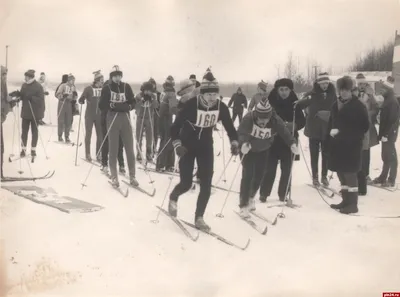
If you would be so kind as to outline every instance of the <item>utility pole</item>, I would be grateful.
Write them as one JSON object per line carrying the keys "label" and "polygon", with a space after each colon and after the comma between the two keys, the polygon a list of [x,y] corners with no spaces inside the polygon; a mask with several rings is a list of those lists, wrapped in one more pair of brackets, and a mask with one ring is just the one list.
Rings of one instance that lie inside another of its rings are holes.
{"label": "utility pole", "polygon": [[9,45],[6,45],[6,66],[5,64],[6,68],[7,70],[8,68],[8,49]]}
{"label": "utility pole", "polygon": [[316,65],[313,66],[314,70],[314,80],[317,80],[317,72],[318,66]]}

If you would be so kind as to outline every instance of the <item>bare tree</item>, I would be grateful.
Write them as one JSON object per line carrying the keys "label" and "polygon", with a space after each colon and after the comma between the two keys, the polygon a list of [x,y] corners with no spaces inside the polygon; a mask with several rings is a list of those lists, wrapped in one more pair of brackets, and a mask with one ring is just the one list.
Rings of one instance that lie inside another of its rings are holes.
{"label": "bare tree", "polygon": [[297,72],[296,65],[293,58],[293,54],[294,53],[290,52],[288,54],[287,60],[285,64],[284,73],[286,78],[293,79]]}
{"label": "bare tree", "polygon": [[281,77],[280,72],[280,65],[279,64],[275,64],[275,68],[277,72],[277,79],[279,79]]}

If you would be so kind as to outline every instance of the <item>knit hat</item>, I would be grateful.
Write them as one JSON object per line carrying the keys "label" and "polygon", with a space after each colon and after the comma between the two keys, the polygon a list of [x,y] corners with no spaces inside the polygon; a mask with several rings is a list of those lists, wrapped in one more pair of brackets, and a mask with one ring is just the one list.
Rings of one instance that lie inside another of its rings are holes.
{"label": "knit hat", "polygon": [[150,82],[152,84],[156,85],[156,83],[155,79],[151,77],[148,82]]}
{"label": "knit hat", "polygon": [[269,84],[265,83],[262,79],[261,82],[259,82],[257,86],[259,87],[257,88],[259,88],[266,92],[267,91],[267,87],[268,85]]}
{"label": "knit hat", "polygon": [[330,83],[330,81],[329,74],[327,72],[323,72],[323,73],[318,74],[317,81],[317,83],[321,84],[324,83]]}
{"label": "knit hat", "polygon": [[74,74],[73,76],[70,72],[70,74],[68,74],[68,80],[70,80],[75,79]]}
{"label": "knit hat", "polygon": [[268,100],[264,102],[260,102],[256,105],[255,110],[256,116],[260,118],[267,118],[271,116],[272,112],[272,108]]}
{"label": "knit hat", "polygon": [[359,73],[358,75],[357,73],[356,80],[357,84],[363,83],[367,83],[366,77],[365,77],[363,73]]}
{"label": "knit hat", "polygon": [[240,92],[238,91],[242,92],[242,91],[241,87],[238,87],[237,92]]}
{"label": "knit hat", "polygon": [[195,74],[191,74],[189,78],[190,79],[196,79],[196,75]]}
{"label": "knit hat", "polygon": [[175,84],[174,78],[170,75],[166,78],[165,82],[173,84]]}
{"label": "knit hat", "polygon": [[31,69],[30,69],[26,71],[24,75],[28,77],[33,78],[35,77],[35,70]]}
{"label": "knit hat", "polygon": [[103,78],[103,75],[101,74],[101,70],[100,70],[93,72],[94,76],[94,81],[96,82],[102,79],[100,78]]}
{"label": "knit hat", "polygon": [[295,89],[294,88],[294,85],[292,80],[287,78],[282,78],[277,80],[274,85],[274,88],[277,89],[281,87],[287,87],[291,90]]}
{"label": "knit hat", "polygon": [[217,80],[209,69],[210,68],[208,68],[206,73],[203,78],[202,83],[201,81],[200,92],[201,94],[210,93],[219,93],[219,85]]}
{"label": "knit hat", "polygon": [[153,91],[153,86],[151,82],[147,81],[148,82],[144,82],[141,87],[141,91]]}
{"label": "knit hat", "polygon": [[349,90],[349,91],[353,90],[353,80],[352,78],[348,76],[345,76],[337,80],[337,89],[340,90]]}
{"label": "knit hat", "polygon": [[119,66],[118,65],[114,65],[111,70],[110,73],[110,77],[112,78],[114,76],[123,76],[123,72],[121,71]]}
{"label": "knit hat", "polygon": [[386,80],[384,81],[382,81],[382,86],[388,89],[394,89],[394,85],[395,81],[393,77],[392,76],[388,76]]}
{"label": "knit hat", "polygon": [[195,87],[195,83],[190,79],[184,79],[180,84],[180,89],[177,93],[178,96],[183,96],[183,95],[193,91]]}

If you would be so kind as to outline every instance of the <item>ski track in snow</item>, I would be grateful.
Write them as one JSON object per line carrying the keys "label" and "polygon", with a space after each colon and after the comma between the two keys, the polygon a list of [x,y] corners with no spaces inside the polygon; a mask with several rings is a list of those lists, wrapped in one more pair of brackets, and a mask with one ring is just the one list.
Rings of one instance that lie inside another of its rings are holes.
{"label": "ski track in snow", "polygon": [[[169,182],[168,176],[151,173],[157,193],[153,199],[130,188],[129,198],[123,198],[110,187],[105,176],[94,166],[87,181],[87,186],[81,191],[81,183],[85,180],[91,165],[80,159],[84,156],[84,144],[79,148],[78,167],[74,165],[76,147],[63,146],[47,140],[52,132],[52,141],[57,139],[57,128],[43,127],[39,129],[49,157],[47,161],[40,139],[35,163],[29,163],[35,176],[56,169],[53,179],[36,181],[37,186],[54,188],[58,193],[104,206],[103,210],[91,213],[67,214],[1,190],[2,236],[4,240],[4,269],[7,273],[7,290],[10,296],[99,296],[292,296],[364,296],[381,296],[382,291],[400,291],[400,273],[395,263],[400,263],[399,219],[380,219],[345,216],[331,210],[318,195],[316,191],[306,185],[310,180],[303,158],[294,164],[292,196],[294,202],[303,205],[298,209],[284,209],[286,218],[278,220],[278,224],[270,227],[266,236],[261,236],[239,219],[232,210],[238,207],[238,194],[231,193],[224,211],[225,219],[214,216],[219,213],[227,193],[216,189],[210,200],[205,218],[215,232],[241,245],[251,238],[251,243],[247,251],[239,251],[201,233],[197,243],[189,240],[170,219],[161,213],[158,225],[151,222],[158,215],[156,206],[161,203]],[[359,198],[360,213],[368,215],[400,215],[400,192],[393,193],[370,187],[368,196]],[[19,162],[10,163],[6,160],[11,152],[14,115],[10,112],[4,125],[5,149],[5,175],[18,175]],[[189,222],[193,221],[198,189],[194,192],[189,192],[180,198],[178,215]],[[371,177],[377,176],[381,167],[380,146],[372,148]],[[226,173],[227,182],[218,184],[228,188],[239,163],[239,158],[231,162]],[[267,208],[262,204],[257,204],[257,210],[273,221],[280,208]],[[47,112],[51,108],[53,125],[56,123],[56,101],[51,90],[46,103]],[[223,167],[222,154],[215,158],[214,182],[221,175]],[[152,188],[148,178],[142,170],[136,170],[140,185]],[[215,155],[222,149],[222,140],[215,131]],[[79,118],[75,116],[71,140],[76,141]],[[229,139],[224,135],[226,163],[230,156]],[[307,139],[301,135],[301,143],[308,159]],[[240,189],[240,169],[233,186],[236,191]],[[21,161],[22,170],[29,176],[28,161]],[[276,183],[270,201],[277,201]],[[19,154],[16,134],[13,154]],[[174,176],[170,190],[179,181]],[[339,186],[336,176],[331,184]],[[329,202],[340,200],[323,197]],[[92,149],[96,145],[93,134]],[[84,129],[80,139],[83,143]]]}

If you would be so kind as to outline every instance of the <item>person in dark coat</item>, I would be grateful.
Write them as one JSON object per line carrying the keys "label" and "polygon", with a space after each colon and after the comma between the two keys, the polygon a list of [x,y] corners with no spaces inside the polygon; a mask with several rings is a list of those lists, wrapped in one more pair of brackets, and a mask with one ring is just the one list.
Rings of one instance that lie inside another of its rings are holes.
{"label": "person in dark coat", "polygon": [[38,129],[38,121],[44,117],[44,93],[43,88],[40,83],[35,80],[35,71],[31,69],[25,72],[25,83],[21,86],[20,96],[22,103],[21,113],[22,123],[22,131],[21,135],[22,145],[22,149],[20,155],[21,157],[25,157],[26,153],[27,141],[29,128],[31,128],[32,137],[31,142],[31,156],[34,157],[36,156],[36,148],[39,134]]}
{"label": "person in dark coat", "polygon": [[342,214],[358,213],[358,180],[357,175],[361,168],[363,141],[365,134],[369,128],[369,118],[367,108],[357,97],[352,94],[354,83],[351,77],[346,76],[341,78],[337,82],[337,86],[340,96],[333,105],[331,111],[328,126],[329,135],[328,140],[328,148],[329,152],[328,167],[332,172],[337,172],[341,185],[342,202],[330,205],[334,209],[338,209]]}
{"label": "person in dark coat", "polygon": [[[281,173],[278,190],[278,196],[280,201],[284,201],[287,193],[290,189],[290,175],[292,167],[293,155],[291,150],[279,134],[275,138],[268,155],[267,156],[267,165],[266,170],[261,182],[260,189],[260,201],[265,202],[271,193],[276,174],[278,162],[280,162]],[[268,100],[278,116],[283,120],[288,130],[292,133],[294,127],[294,137],[297,144],[298,136],[298,131],[304,128],[306,122],[305,117],[301,109],[294,109],[295,104],[298,100],[297,96],[293,90],[294,86],[293,81],[287,78],[283,78],[276,81],[273,89],[268,96]],[[254,189],[253,196],[257,189]]]}
{"label": "person in dark coat", "polygon": [[244,108],[247,108],[247,99],[245,95],[243,93],[241,88],[239,87],[236,93],[233,94],[228,104],[228,108],[232,108],[232,118],[233,124],[235,121],[237,116],[239,119],[239,125],[242,120],[243,116],[243,112]]}
{"label": "person in dark coat", "polygon": [[381,155],[383,163],[381,174],[373,180],[373,184],[381,184],[386,187],[394,187],[397,174],[397,169],[398,165],[397,154],[395,144],[397,139],[399,127],[400,107],[399,103],[395,97],[394,92],[394,81],[393,77],[389,76],[382,86],[381,93],[384,98],[380,113],[380,121],[378,138],[382,143],[382,148]]}
{"label": "person in dark coat", "polygon": [[303,134],[309,138],[309,146],[310,152],[313,183],[316,187],[320,185],[318,175],[319,152],[321,151],[322,157],[321,181],[324,186],[330,186],[327,177],[328,168],[327,164],[327,143],[326,139],[329,114],[332,105],[336,100],[336,91],[334,86],[330,81],[328,73],[324,72],[324,73],[319,74],[312,91],[306,93],[305,98],[298,101],[297,106],[302,109],[307,108],[306,126]]}
{"label": "person in dark coat", "polygon": [[154,134],[153,141],[153,152],[157,152],[158,142],[159,138],[161,138],[160,133],[160,127],[159,120],[160,114],[159,116],[160,103],[161,91],[160,93],[157,89],[157,84],[154,78],[150,78],[149,81],[153,86],[153,92],[158,102],[157,106],[154,111],[153,124],[153,130]]}

